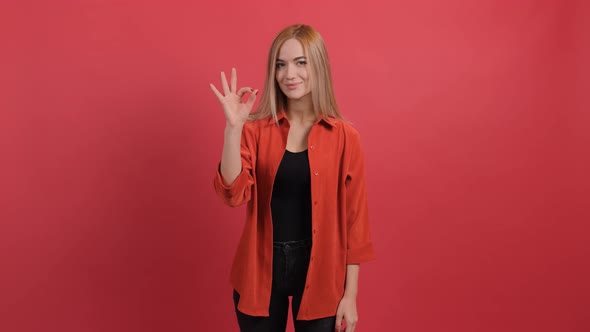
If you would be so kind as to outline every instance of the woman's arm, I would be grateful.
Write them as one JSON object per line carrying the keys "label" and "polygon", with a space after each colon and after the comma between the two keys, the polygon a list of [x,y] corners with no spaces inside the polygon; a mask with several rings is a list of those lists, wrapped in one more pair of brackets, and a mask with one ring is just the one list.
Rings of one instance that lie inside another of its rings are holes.
{"label": "woman's arm", "polygon": [[232,126],[228,124],[225,129],[222,155],[220,165],[220,173],[226,186],[231,186],[241,172],[242,168],[241,152],[241,140],[243,125]]}
{"label": "woman's arm", "polygon": [[[250,171],[252,166],[248,146],[242,142],[244,128],[253,105],[258,91],[247,87],[237,90],[237,74],[235,68],[232,68],[231,85],[228,84],[225,74],[221,73],[222,88],[223,94],[211,83],[210,86],[212,90],[218,98],[222,106],[226,119],[226,126],[224,136],[224,142],[221,160],[215,179],[214,185],[217,192],[228,205],[233,206],[237,206],[247,202],[250,198],[250,188],[253,181]],[[247,102],[242,102],[242,98],[245,93],[251,93]]]}
{"label": "woman's arm", "polygon": [[346,277],[344,297],[351,297],[356,299],[358,292],[358,282],[360,266],[359,264],[348,264],[346,271]]}
{"label": "woman's arm", "polygon": [[358,321],[358,317],[356,303],[358,291],[358,279],[360,266],[357,264],[347,264],[345,290],[344,295],[339,304],[336,317],[336,330],[341,332],[343,319],[345,322],[346,332],[353,332]]}

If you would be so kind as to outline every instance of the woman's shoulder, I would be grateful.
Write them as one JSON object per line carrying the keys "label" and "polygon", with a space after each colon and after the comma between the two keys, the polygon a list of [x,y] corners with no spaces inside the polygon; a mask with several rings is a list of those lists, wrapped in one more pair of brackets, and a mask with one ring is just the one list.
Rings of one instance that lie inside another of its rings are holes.
{"label": "woman's shoulder", "polygon": [[259,127],[264,124],[268,123],[269,119],[267,118],[250,118],[245,122],[244,126],[247,127],[252,128]]}
{"label": "woman's shoulder", "polygon": [[254,131],[258,131],[263,127],[267,125],[269,121],[268,119],[249,119],[245,122],[244,127],[245,130]]}
{"label": "woman's shoulder", "polygon": [[259,118],[255,117],[251,117],[244,123],[243,130],[244,134],[247,136],[258,136],[262,128],[267,127],[270,122],[271,124],[272,118],[272,117]]}
{"label": "woman's shoulder", "polygon": [[338,128],[343,132],[345,136],[351,136],[355,138],[359,138],[360,135],[358,130],[355,128],[354,124],[347,120],[342,118],[328,117],[327,121],[331,123],[333,127]]}

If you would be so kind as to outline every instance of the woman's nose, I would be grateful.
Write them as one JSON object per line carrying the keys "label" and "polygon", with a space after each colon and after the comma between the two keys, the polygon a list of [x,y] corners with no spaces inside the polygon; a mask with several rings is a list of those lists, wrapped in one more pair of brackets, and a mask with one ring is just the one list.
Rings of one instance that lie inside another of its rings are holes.
{"label": "woman's nose", "polygon": [[289,64],[287,67],[286,76],[287,79],[294,79],[295,77],[295,69],[293,65]]}

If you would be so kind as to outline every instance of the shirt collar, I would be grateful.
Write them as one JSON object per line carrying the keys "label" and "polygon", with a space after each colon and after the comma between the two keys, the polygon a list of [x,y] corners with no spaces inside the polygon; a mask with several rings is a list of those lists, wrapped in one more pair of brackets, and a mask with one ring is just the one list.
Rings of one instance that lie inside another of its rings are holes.
{"label": "shirt collar", "polygon": [[[321,122],[331,127],[335,127],[335,118],[330,116],[329,116],[325,118],[320,118],[316,120],[315,124],[317,124]],[[286,118],[285,112],[284,111],[280,111],[277,115],[277,122],[280,123]],[[271,115],[268,120],[268,124],[270,124],[274,123],[274,119]]]}

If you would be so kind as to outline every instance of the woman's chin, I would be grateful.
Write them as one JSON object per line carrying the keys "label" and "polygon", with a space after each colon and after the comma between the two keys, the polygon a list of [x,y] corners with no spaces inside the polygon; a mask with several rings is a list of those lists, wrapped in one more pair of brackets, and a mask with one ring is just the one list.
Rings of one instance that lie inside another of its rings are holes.
{"label": "woman's chin", "polygon": [[290,100],[299,101],[303,99],[305,97],[309,95],[309,93],[295,92],[288,92],[290,93],[285,93],[286,97]]}

